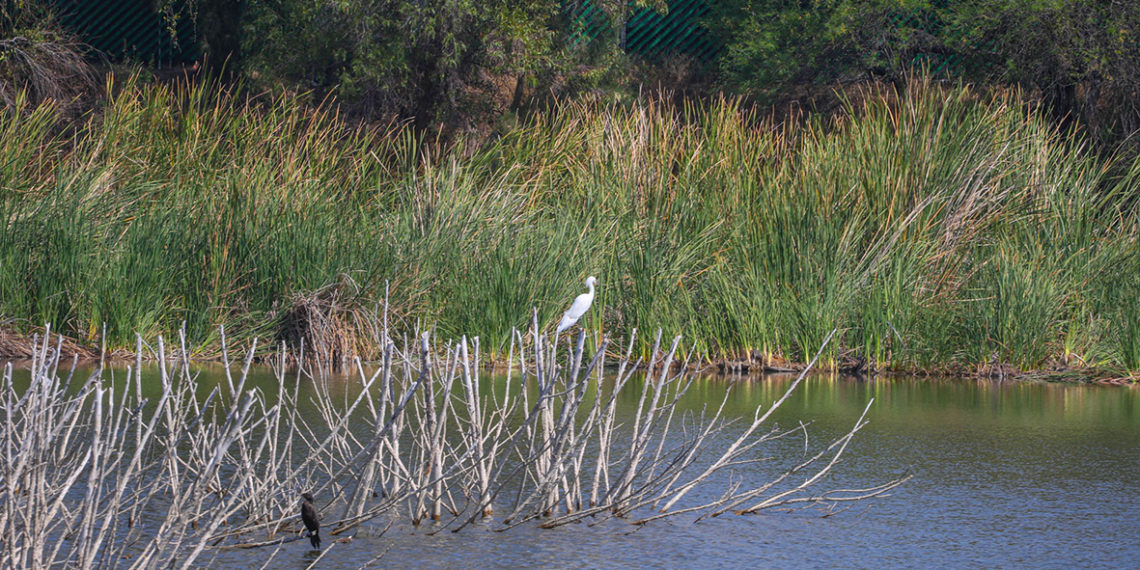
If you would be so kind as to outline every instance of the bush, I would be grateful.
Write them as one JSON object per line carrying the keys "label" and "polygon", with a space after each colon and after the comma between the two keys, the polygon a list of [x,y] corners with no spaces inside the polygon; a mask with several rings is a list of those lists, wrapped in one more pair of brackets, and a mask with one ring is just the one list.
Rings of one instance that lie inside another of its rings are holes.
{"label": "bush", "polygon": [[28,0],[0,0],[0,104],[9,108],[22,107],[25,101],[36,103],[51,100],[64,107],[95,85],[94,77],[84,59],[84,50],[80,44],[57,27],[51,12],[45,4]]}

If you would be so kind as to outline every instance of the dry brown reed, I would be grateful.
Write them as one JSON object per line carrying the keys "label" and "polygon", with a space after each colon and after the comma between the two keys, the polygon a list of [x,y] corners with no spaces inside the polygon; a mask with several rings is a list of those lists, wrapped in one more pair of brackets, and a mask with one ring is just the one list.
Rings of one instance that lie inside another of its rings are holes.
{"label": "dry brown reed", "polygon": [[0,105],[19,110],[24,104],[22,90],[33,105],[42,102],[51,102],[61,107],[66,106],[80,96],[93,90],[97,86],[96,75],[84,59],[84,50],[80,43],[55,32],[46,32],[37,37],[18,36],[0,39]]}
{"label": "dry brown reed", "polygon": [[[17,332],[11,325],[11,321],[0,319],[0,358],[12,360],[30,360],[34,357],[36,341],[34,337]],[[91,360],[99,358],[99,352],[91,347],[85,346],[73,339],[57,334],[56,339],[56,351],[65,358],[76,357],[82,360]],[[47,334],[49,329],[45,327],[34,330],[34,334],[41,335]]]}
{"label": "dry brown reed", "polygon": [[379,354],[382,322],[374,309],[369,309],[363,302],[360,288],[350,275],[341,273],[337,280],[314,291],[295,295],[289,308],[280,318],[277,340],[283,342],[291,349],[289,355],[305,355],[307,364],[319,367],[328,366],[338,372],[352,363],[354,359],[368,355]]}

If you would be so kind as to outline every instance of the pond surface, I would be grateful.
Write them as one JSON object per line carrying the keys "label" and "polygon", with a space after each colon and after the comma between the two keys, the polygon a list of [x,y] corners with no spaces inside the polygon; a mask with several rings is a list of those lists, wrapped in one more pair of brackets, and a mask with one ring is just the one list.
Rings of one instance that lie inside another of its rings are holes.
{"label": "pond surface", "polygon": [[[599,567],[825,567],[864,568],[899,567],[1138,567],[1140,559],[1140,389],[1089,385],[888,378],[861,380],[817,376],[806,379],[774,416],[786,428],[805,421],[813,450],[849,430],[872,397],[867,426],[856,435],[843,461],[817,490],[869,487],[911,471],[916,476],[887,497],[859,503],[830,517],[819,507],[744,516],[727,515],[695,524],[683,515],[637,527],[615,520],[543,530],[531,524],[496,533],[487,526],[435,533],[400,521],[387,528],[362,529],[351,543],[327,546],[319,567],[362,567],[380,556],[372,565],[441,568],[528,567],[590,568]],[[743,378],[706,377],[696,380],[681,405],[688,410],[717,406],[731,387],[726,414],[744,420],[782,396],[792,377]],[[213,567],[258,568],[272,555],[269,568],[305,568],[320,555],[303,541],[285,544],[279,550],[219,551],[198,560]],[[762,454],[778,458],[803,453],[803,440],[787,439],[769,443]],[[751,467],[742,474],[746,479],[764,481],[780,471],[779,461]],[[197,379],[203,395],[224,378],[220,368],[205,367]],[[349,396],[359,391],[359,380],[333,377],[329,390]],[[629,385],[619,403],[627,414],[642,390]],[[250,378],[269,394],[278,391],[268,371]],[[718,450],[740,430],[730,430],[708,447]],[[301,378],[302,402],[313,381]]]}
{"label": "pond surface", "polygon": [[[544,530],[525,525],[502,533],[471,527],[458,534],[395,524],[380,537],[361,532],[351,544],[335,544],[319,565],[333,567],[359,567],[382,553],[378,565],[430,567],[783,567],[1137,567],[1140,548],[1140,389],[1101,386],[882,378],[862,381],[817,376],[807,380],[776,414],[782,426],[808,420],[814,447],[850,429],[870,398],[875,398],[865,426],[824,488],[863,487],[889,480],[909,468],[916,477],[886,498],[859,503],[845,512],[825,517],[820,509],[723,517],[695,524],[683,516],[636,528],[619,521]],[[767,406],[784,392],[791,378],[733,380],[713,377],[697,380],[684,403],[691,408],[719,404],[727,386],[733,386],[728,413],[750,419],[757,405]],[[272,566],[305,568],[319,554],[293,542],[275,555]],[[211,564],[221,567],[257,567],[269,553],[220,554]],[[766,449],[771,456],[803,447],[799,440]]]}

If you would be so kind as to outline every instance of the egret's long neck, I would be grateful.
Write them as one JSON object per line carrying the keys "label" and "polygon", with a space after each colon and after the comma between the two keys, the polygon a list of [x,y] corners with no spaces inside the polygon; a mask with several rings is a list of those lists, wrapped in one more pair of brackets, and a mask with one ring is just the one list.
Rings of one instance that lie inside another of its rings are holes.
{"label": "egret's long neck", "polygon": [[594,282],[590,280],[587,284],[589,290],[589,294],[592,298],[594,296],[595,292]]}

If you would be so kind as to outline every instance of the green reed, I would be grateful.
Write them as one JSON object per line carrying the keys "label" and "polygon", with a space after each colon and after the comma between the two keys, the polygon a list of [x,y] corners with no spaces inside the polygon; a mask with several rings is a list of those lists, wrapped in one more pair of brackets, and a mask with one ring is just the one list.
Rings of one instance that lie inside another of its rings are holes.
{"label": "green reed", "polygon": [[0,314],[95,340],[105,323],[110,347],[129,347],[134,332],[170,334],[185,322],[192,340],[209,353],[221,323],[235,336],[273,336],[292,301],[348,274],[358,286],[351,300],[364,311],[382,301],[387,283],[394,327],[435,326],[447,335],[479,335],[494,357],[536,307],[543,322],[553,322],[590,274],[600,279],[597,301],[582,325],[623,335],[635,327],[658,327],[685,335],[699,353],[714,359],[750,351],[804,361],[832,329],[841,330],[825,359],[855,354],[892,367],[955,368],[999,362],[1030,370],[1061,361],[1135,372],[1140,368],[1140,329],[1133,294],[1138,289],[1136,183],[1139,167],[1093,156],[1082,147],[1079,134],[1056,131],[1015,93],[986,95],[916,77],[904,92],[863,92],[838,117],[773,124],[731,100],[686,103],[569,101],[482,141],[443,142],[400,125],[382,128],[352,125],[330,107],[306,108],[290,96],[235,94],[214,84],[155,86],[132,80],[110,85],[105,106],[77,129],[52,131],[50,108],[26,108],[0,116]]}

